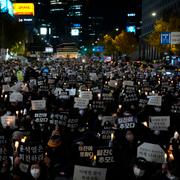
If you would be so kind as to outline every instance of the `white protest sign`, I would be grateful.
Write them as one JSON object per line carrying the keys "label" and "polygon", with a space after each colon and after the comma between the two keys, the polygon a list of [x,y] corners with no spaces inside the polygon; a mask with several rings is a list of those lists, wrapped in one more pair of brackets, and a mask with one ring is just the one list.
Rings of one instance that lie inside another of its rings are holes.
{"label": "white protest sign", "polygon": [[80,91],[80,98],[91,100],[92,100],[93,96],[91,91]]}
{"label": "white protest sign", "polygon": [[31,89],[34,85],[35,87],[37,83],[36,79],[30,79],[29,85]]}
{"label": "white protest sign", "polygon": [[163,130],[161,131],[166,130],[167,132],[169,125],[170,127],[170,116],[150,116],[149,119],[149,128],[152,130]]}
{"label": "white protest sign", "polygon": [[9,85],[3,85],[2,88],[3,92],[7,92],[11,91],[11,89]]}
{"label": "white protest sign", "polygon": [[70,89],[66,89],[65,91],[69,92],[69,96],[75,96],[76,94],[76,89],[72,89],[74,88]]}
{"label": "white protest sign", "polygon": [[108,83],[108,85],[111,87],[115,87],[113,88],[117,87],[118,83],[116,80],[110,80]]}
{"label": "white protest sign", "polygon": [[149,100],[147,104],[147,105],[160,106],[162,105],[162,96],[148,96]]}
{"label": "white protest sign", "polygon": [[7,83],[11,82],[11,77],[4,77],[4,82],[8,82]]}
{"label": "white protest sign", "polygon": [[103,116],[102,119],[102,123],[101,124],[103,127],[105,122],[110,122],[113,126],[115,122],[115,117],[111,116]]}
{"label": "white protest sign", "polygon": [[10,95],[9,100],[11,102],[22,102],[23,100],[23,95],[21,93],[17,92],[14,92]]}
{"label": "white protest sign", "polygon": [[15,116],[9,116],[5,115],[1,117],[1,123],[4,129],[5,128],[8,126],[12,128],[13,128],[17,127],[15,125]]}
{"label": "white protest sign", "polygon": [[87,108],[88,104],[89,104],[89,100],[87,99],[79,98],[75,98],[75,101],[74,108],[84,109]]}
{"label": "white protest sign", "polygon": [[132,81],[123,81],[123,88],[125,88],[125,86],[134,86],[134,82]]}
{"label": "white protest sign", "polygon": [[32,110],[44,110],[46,107],[46,100],[32,100],[31,102],[32,108]]}
{"label": "white protest sign", "polygon": [[75,165],[74,171],[73,180],[82,180],[89,179],[104,180],[106,179],[107,168],[100,168],[90,167]]}
{"label": "white protest sign", "polygon": [[138,147],[137,152],[137,158],[141,157],[145,159],[149,162],[164,163],[165,161],[165,153],[163,149],[157,144],[146,143],[146,142],[142,144]]}

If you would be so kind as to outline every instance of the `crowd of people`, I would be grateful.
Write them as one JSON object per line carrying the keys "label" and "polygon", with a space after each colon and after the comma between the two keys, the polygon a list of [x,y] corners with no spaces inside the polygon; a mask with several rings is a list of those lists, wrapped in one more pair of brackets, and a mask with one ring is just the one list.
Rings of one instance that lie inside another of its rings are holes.
{"label": "crowd of people", "polygon": [[77,176],[75,172],[76,166],[85,167],[98,168],[106,171],[106,180],[128,179],[133,180],[137,179],[142,180],[176,180],[180,179],[180,102],[180,78],[178,73],[167,72],[164,68],[157,69],[158,64],[154,65],[149,63],[143,66],[132,62],[112,62],[108,63],[87,61],[80,62],[76,61],[48,62],[39,61],[33,62],[23,63],[19,61],[10,61],[1,63],[0,70],[0,89],[1,93],[0,100],[0,113],[1,117],[0,130],[0,180],[29,180],[33,179],[40,180],[104,180],[100,175],[94,174],[90,171],[81,171],[86,174]]}

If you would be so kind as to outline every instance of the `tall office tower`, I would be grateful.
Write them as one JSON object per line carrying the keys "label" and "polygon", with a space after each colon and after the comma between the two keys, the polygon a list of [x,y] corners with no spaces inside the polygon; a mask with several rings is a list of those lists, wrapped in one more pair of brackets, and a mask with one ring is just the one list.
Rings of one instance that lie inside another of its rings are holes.
{"label": "tall office tower", "polygon": [[127,7],[125,15],[126,15],[125,22],[126,20],[125,25],[127,27],[124,27],[128,33],[129,32],[135,33],[135,34],[138,38],[141,32],[141,28],[142,18],[141,1],[143,0],[137,0],[137,1],[132,4],[132,3]]}
{"label": "tall office tower", "polygon": [[167,16],[173,15],[180,16],[180,0],[158,0],[154,1],[150,0],[143,0],[142,3],[142,36],[144,36],[149,33],[153,30],[153,25],[156,20],[161,18],[165,19],[169,17]]}
{"label": "tall office tower", "polygon": [[52,26],[52,37],[53,37],[52,41],[54,45],[57,45],[66,42],[81,42],[82,40],[83,29],[83,25],[85,14],[84,15],[85,10],[84,10],[86,2],[85,0],[50,0],[50,10],[49,8],[50,14],[50,19]]}

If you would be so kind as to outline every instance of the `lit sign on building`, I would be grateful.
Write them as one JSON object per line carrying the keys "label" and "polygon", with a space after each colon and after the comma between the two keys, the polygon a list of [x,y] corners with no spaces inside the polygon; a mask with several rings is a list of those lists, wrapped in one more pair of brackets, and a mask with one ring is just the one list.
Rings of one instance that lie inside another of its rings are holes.
{"label": "lit sign on building", "polygon": [[9,0],[0,0],[0,11],[6,13],[11,14],[9,15],[13,16],[13,6],[11,1]]}
{"label": "lit sign on building", "polygon": [[40,30],[40,34],[43,35],[47,35],[47,28],[45,27],[41,27]]}
{"label": "lit sign on building", "polygon": [[136,14],[134,13],[128,13],[127,16],[130,17],[136,16]]}
{"label": "lit sign on building", "polygon": [[72,28],[71,31],[71,36],[79,36],[79,29],[75,28]]}
{"label": "lit sign on building", "polygon": [[131,32],[135,33],[136,31],[136,26],[127,26],[126,29],[127,32]]}
{"label": "lit sign on building", "polygon": [[13,3],[14,16],[15,15],[27,15],[34,16],[35,15],[34,8],[34,4],[32,3]]}

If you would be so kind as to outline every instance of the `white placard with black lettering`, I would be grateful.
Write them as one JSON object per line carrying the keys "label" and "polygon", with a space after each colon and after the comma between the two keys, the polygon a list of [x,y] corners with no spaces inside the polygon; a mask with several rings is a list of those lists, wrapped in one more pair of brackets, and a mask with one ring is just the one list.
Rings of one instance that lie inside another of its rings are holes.
{"label": "white placard with black lettering", "polygon": [[46,106],[46,100],[32,100],[31,102],[32,110],[45,110]]}
{"label": "white placard with black lettering", "polygon": [[3,92],[10,92],[11,90],[10,86],[8,85],[3,85],[2,88]]}
{"label": "white placard with black lettering", "polygon": [[125,88],[125,86],[134,86],[134,82],[132,81],[123,81],[123,88]]}
{"label": "white placard with black lettering", "polygon": [[92,100],[93,96],[91,91],[80,91],[80,93],[79,97],[85,99]]}
{"label": "white placard with black lettering", "polygon": [[89,100],[88,99],[80,98],[75,98],[74,101],[75,101],[74,108],[85,109],[86,109],[89,103]]}
{"label": "white placard with black lettering", "polygon": [[161,106],[162,104],[162,96],[148,96],[149,100],[147,104],[149,105],[156,106]]}
{"label": "white placard with black lettering", "polygon": [[12,102],[22,102],[23,100],[23,95],[21,93],[17,92],[13,92],[13,94],[12,92],[9,98],[9,101]]}
{"label": "white placard with black lettering", "polygon": [[106,178],[107,168],[100,168],[90,167],[75,165],[74,171],[73,180],[87,180],[85,179],[94,180],[106,180]]}
{"label": "white placard with black lettering", "polygon": [[149,119],[149,128],[152,130],[156,130],[167,131],[169,126],[170,126],[170,116],[150,116]]}
{"label": "white placard with black lettering", "polygon": [[139,146],[138,145],[137,154],[137,158],[141,157],[142,158],[143,158],[149,162],[164,163],[165,161],[165,153],[163,149],[157,144],[146,143],[146,142],[144,143]]}
{"label": "white placard with black lettering", "polygon": [[117,127],[121,129],[124,129],[135,128],[136,123],[136,119],[132,116],[129,116],[125,117],[118,117],[117,122]]}
{"label": "white placard with black lettering", "polygon": [[70,98],[69,93],[70,92],[65,91],[61,91],[59,95],[59,99],[64,100],[68,100]]}

